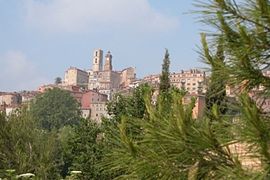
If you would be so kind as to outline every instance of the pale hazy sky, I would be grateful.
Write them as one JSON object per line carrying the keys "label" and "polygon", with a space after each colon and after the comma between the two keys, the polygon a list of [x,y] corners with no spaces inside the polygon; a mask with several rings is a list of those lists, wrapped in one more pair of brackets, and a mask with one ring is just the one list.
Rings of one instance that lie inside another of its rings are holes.
{"label": "pale hazy sky", "polygon": [[69,66],[73,66],[83,69],[90,69],[94,49],[100,48],[106,51],[110,50],[113,56],[113,67],[117,70],[130,66],[136,67],[138,77],[142,77],[149,74],[160,72],[165,49],[168,47],[171,59],[171,71],[177,71],[190,68],[204,66],[199,61],[198,55],[196,52],[199,42],[200,24],[196,22],[195,16],[190,14],[190,11],[195,9],[192,5],[192,0],[73,0],[0,0],[0,65],[1,69],[0,80],[0,91],[11,91],[27,89],[36,89],[39,85],[47,83],[52,83],[57,76],[63,77],[65,71]]}

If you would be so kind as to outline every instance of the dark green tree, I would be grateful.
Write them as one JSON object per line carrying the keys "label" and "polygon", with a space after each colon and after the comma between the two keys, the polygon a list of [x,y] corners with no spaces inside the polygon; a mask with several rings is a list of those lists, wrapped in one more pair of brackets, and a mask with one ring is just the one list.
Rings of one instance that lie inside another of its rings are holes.
{"label": "dark green tree", "polygon": [[144,102],[144,92],[151,87],[147,84],[141,84],[141,85],[134,89],[130,95],[126,95],[126,96],[120,94],[116,94],[113,99],[112,101],[108,102],[107,107],[108,113],[114,118],[118,121],[120,120],[122,116],[127,116],[132,117],[141,118],[144,116],[146,108]]}
{"label": "dark green tree", "polygon": [[[58,155],[60,163],[59,170],[59,171],[62,177],[65,178],[70,172],[70,167],[72,166],[74,155],[72,151],[73,146],[69,143],[74,140],[75,136],[75,127],[67,126],[65,126],[60,129],[59,128],[58,136],[60,153]],[[76,144],[72,144],[75,145],[76,147]]]}
{"label": "dark green tree", "polygon": [[170,85],[170,69],[169,71],[170,64],[169,53],[167,49],[166,48],[164,59],[163,58],[162,70],[161,74],[160,79],[159,91],[162,93],[165,93],[169,91]]}
{"label": "dark green tree", "polygon": [[205,95],[206,113],[207,115],[211,114],[212,109],[214,105],[217,105],[219,109],[218,108],[219,113],[223,114],[224,115],[226,113],[227,109],[227,102],[228,102],[226,98],[226,86],[227,82],[226,81],[227,77],[220,78],[219,73],[218,75],[219,68],[223,66],[224,64],[224,54],[222,38],[219,39],[217,48],[216,53],[215,55],[211,55],[207,44],[205,36],[203,34],[202,38],[203,52],[202,56],[203,60],[205,63],[210,65],[211,69],[211,75],[207,90]]}
{"label": "dark green tree", "polygon": [[58,129],[66,125],[73,125],[77,124],[80,120],[80,116],[81,114],[78,103],[71,95],[68,91],[63,90],[56,88],[54,88],[54,89],[46,91],[46,92],[40,95],[35,99],[31,105],[30,110],[30,111],[38,124],[40,125],[40,127],[47,130]]}
{"label": "dark green tree", "polygon": [[170,108],[172,100],[171,91],[175,90],[175,86],[174,88],[171,88],[170,81],[170,72],[169,67],[170,69],[170,64],[169,53],[167,49],[166,48],[164,59],[163,58],[162,70],[160,78],[159,91],[159,95],[157,99],[157,108],[161,109],[160,110],[160,111],[164,111],[164,115],[168,114],[170,112]]}
{"label": "dark green tree", "polygon": [[55,80],[55,84],[58,85],[62,83],[62,79],[60,77],[56,77]]}
{"label": "dark green tree", "polygon": [[60,165],[56,162],[58,151],[58,146],[56,133],[52,132],[45,132],[37,128],[36,124],[31,115],[26,109],[22,109],[13,113],[8,117],[2,114],[0,116],[0,125],[1,123],[0,132],[0,178],[6,177],[6,170],[14,170],[15,175],[27,173],[33,173],[37,178],[44,179],[60,178],[60,175],[58,171],[58,165]]}
{"label": "dark green tree", "polygon": [[72,164],[69,169],[69,171],[81,171],[82,173],[81,175],[82,179],[97,179],[95,180],[104,179],[110,179],[106,173],[102,172],[102,168],[97,164],[101,161],[104,151],[104,145],[102,139],[102,135],[101,131],[100,126],[91,121],[86,120],[82,120],[79,126],[76,127],[74,137],[69,140],[67,148],[72,158]]}

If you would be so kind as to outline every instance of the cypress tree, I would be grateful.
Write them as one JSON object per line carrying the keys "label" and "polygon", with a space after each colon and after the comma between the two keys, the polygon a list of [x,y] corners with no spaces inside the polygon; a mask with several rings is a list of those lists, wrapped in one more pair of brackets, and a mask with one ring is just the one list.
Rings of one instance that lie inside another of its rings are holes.
{"label": "cypress tree", "polygon": [[165,55],[163,61],[162,67],[162,71],[160,77],[159,94],[157,103],[157,107],[161,113],[165,116],[167,116],[170,112],[170,108],[167,107],[170,107],[172,102],[172,98],[170,80],[170,70],[169,72],[170,62],[169,53],[167,49],[165,51]]}
{"label": "cypress tree", "polygon": [[162,68],[162,72],[160,78],[160,84],[159,89],[160,93],[164,93],[169,91],[168,90],[170,89],[170,78],[169,80],[170,72],[169,70],[170,62],[168,49],[166,49],[165,54],[163,61]]}
{"label": "cypress tree", "polygon": [[224,58],[223,42],[222,38],[218,38],[218,44],[216,52],[216,54],[212,56],[210,55],[207,43],[206,44],[206,39],[205,35],[202,35],[203,54],[203,58],[204,62],[210,65],[212,74],[211,72],[210,82],[208,85],[207,91],[205,95],[206,113],[208,115],[212,114],[210,112],[215,104],[218,108],[218,112],[221,114],[225,114],[227,110],[226,89],[226,78],[220,78],[219,73],[219,69],[224,63]]}

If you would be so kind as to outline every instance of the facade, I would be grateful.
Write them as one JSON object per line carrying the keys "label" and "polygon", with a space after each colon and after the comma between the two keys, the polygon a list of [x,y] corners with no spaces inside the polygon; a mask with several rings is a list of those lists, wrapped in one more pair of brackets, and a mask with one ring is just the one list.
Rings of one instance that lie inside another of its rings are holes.
{"label": "facade", "polygon": [[64,80],[64,85],[70,85],[77,86],[85,88],[87,87],[88,83],[89,76],[87,72],[74,67],[70,67],[65,73]]}
{"label": "facade", "polygon": [[[195,98],[195,106],[193,109],[193,118],[200,118],[203,114],[203,113],[205,106],[205,97],[204,93],[206,92],[207,83],[206,82],[206,73],[197,69],[192,69],[186,71],[182,70],[181,72],[174,73],[176,72],[170,74],[170,81],[171,85],[183,90],[187,91],[187,93],[183,98],[183,104],[187,104],[191,103],[192,99]],[[157,100],[158,94],[158,89],[160,82],[160,74],[156,74],[154,75],[150,75],[143,78],[142,82],[145,82],[151,84],[156,90],[153,95],[152,100],[154,104]]]}
{"label": "facade", "polygon": [[100,49],[94,51],[93,64],[92,68],[93,72],[97,72],[102,71],[103,61],[103,51]]}
{"label": "facade", "polygon": [[170,78],[171,84],[181,89],[184,89],[191,94],[197,94],[198,91],[206,92],[206,73],[203,71],[196,69],[191,69],[186,71],[182,70],[181,72],[177,73],[171,73]]}
{"label": "facade", "polygon": [[14,111],[20,108],[21,106],[22,100],[22,96],[18,93],[11,93],[4,92],[0,93],[0,110],[1,112],[5,112],[8,117],[13,111]]}
{"label": "facade", "polygon": [[127,68],[123,70],[122,69],[121,76],[121,80],[120,84],[121,82],[120,86],[124,88],[127,87],[129,87],[136,79],[136,72],[135,68],[130,67],[128,68]]}
{"label": "facade", "polygon": [[99,91],[93,90],[83,90],[74,88],[69,90],[68,90],[71,94],[77,101],[79,103],[83,118],[90,119],[98,123],[102,123],[101,122],[102,117],[106,117],[107,116],[106,107],[107,99],[107,95],[97,92]]}
{"label": "facade", "polygon": [[157,74],[153,75],[149,75],[143,78],[143,82],[149,83],[150,84],[156,88],[159,86],[160,80],[160,74]]}
{"label": "facade", "polygon": [[22,100],[20,101],[24,104],[26,104],[32,101],[39,93],[38,91],[28,91],[24,92],[22,92],[20,93]]}
{"label": "facade", "polygon": [[0,98],[0,105],[4,105],[4,104],[8,106],[16,105],[21,104],[22,98],[20,95],[21,94],[15,93],[1,93]]}
{"label": "facade", "polygon": [[107,102],[107,96],[103,94],[97,93],[95,95],[94,93],[92,97],[91,110],[91,114],[90,119],[94,120],[98,123],[101,123],[102,119],[102,117],[108,117],[107,108],[106,106]]}
{"label": "facade", "polygon": [[196,119],[199,118],[201,118],[203,115],[205,107],[205,95],[201,94],[188,94],[183,97],[183,104],[186,105],[191,103],[193,97],[194,99],[195,97],[195,105],[192,112],[192,117]]}
{"label": "facade", "polygon": [[[191,69],[186,71],[182,70],[181,72],[174,72],[170,74],[170,84],[181,89],[187,90],[186,91],[190,94],[198,94],[199,90],[201,92],[206,92],[206,73],[203,71],[196,69]],[[155,74],[157,75],[150,75],[143,78],[143,81],[148,83],[152,85],[157,88],[160,82],[160,74]]]}

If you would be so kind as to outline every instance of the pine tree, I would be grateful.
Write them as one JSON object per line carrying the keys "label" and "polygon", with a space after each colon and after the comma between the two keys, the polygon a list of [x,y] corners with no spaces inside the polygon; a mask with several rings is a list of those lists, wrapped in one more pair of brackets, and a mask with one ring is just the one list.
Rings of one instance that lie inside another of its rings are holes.
{"label": "pine tree", "polygon": [[[270,119],[268,115],[262,114],[261,110],[249,96],[248,91],[262,84],[265,88],[263,94],[268,94],[270,87],[270,78],[264,76],[262,70],[269,67],[270,23],[270,4],[269,0],[243,1],[237,3],[233,0],[210,0],[206,2],[199,1],[198,5],[202,10],[202,21],[213,26],[215,33],[209,35],[211,41],[207,42],[203,34],[204,52],[205,59],[220,57],[218,48],[223,50],[224,61],[212,61],[215,65],[212,73],[217,74],[216,82],[223,80],[230,85],[237,85],[241,87],[242,92],[237,94],[239,103],[239,115],[225,117],[220,114],[218,105],[213,105],[210,114],[218,121],[213,121],[207,116],[197,120],[192,119],[192,110],[194,102],[186,106],[182,105],[181,95],[172,93],[172,103],[168,107],[171,112],[165,113],[150,103],[151,95],[146,96],[145,101],[148,115],[145,122],[123,120],[110,140],[114,144],[104,164],[104,168],[119,172],[117,178],[121,179],[263,179],[270,179]],[[134,126],[134,123],[142,123],[137,126],[144,133],[136,134],[130,134],[128,130],[130,126]],[[223,42],[217,43],[221,37]]]}
{"label": "pine tree", "polygon": [[266,89],[267,94],[270,88],[270,78],[264,76],[262,71],[269,68],[269,48],[270,42],[269,38],[270,30],[270,21],[269,0],[262,0],[250,1],[250,0],[239,2],[232,0],[211,0],[207,2],[198,1],[197,6],[203,15],[201,19],[203,23],[208,24],[212,29],[214,33],[206,33],[211,40],[210,45],[212,49],[218,46],[218,39],[221,38],[224,40],[222,44],[225,56],[224,61],[216,71],[219,76],[223,78],[227,78],[228,85],[237,86],[242,90],[250,90],[258,86],[263,85]]}

